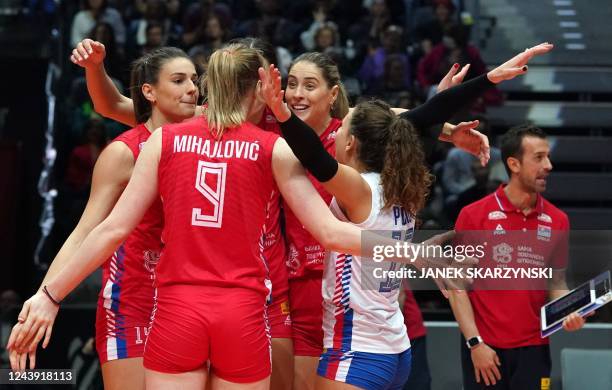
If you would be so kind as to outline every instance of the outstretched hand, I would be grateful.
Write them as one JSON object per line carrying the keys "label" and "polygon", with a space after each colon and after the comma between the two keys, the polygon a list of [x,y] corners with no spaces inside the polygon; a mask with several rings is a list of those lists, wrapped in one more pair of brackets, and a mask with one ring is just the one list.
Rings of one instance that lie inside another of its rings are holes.
{"label": "outstretched hand", "polygon": [[496,84],[506,80],[509,80],[519,75],[526,73],[528,69],[527,64],[533,57],[547,53],[555,47],[549,43],[542,43],[538,45],[527,49],[521,53],[515,56],[503,64],[488,72],[487,76],[490,81]]}
{"label": "outstretched hand", "polygon": [[[44,337],[43,348],[46,348],[50,340],[53,325],[59,309],[41,290],[25,302],[23,307],[19,315],[19,323],[13,327],[6,349],[17,352],[22,357],[18,360],[26,359],[22,356],[29,353],[31,356],[30,368],[34,368],[32,357],[35,357],[35,352],[39,343]],[[18,367],[13,367],[13,369],[18,369]]]}
{"label": "outstretched hand", "polygon": [[73,63],[84,68],[100,65],[103,61],[105,57],[105,46],[100,42],[92,40],[87,38],[78,43],[72,52],[70,59]]}
{"label": "outstretched hand", "polygon": [[466,64],[459,72],[459,64],[455,63],[444,77],[438,84],[437,89],[437,94],[447,89],[455,86],[460,84],[466,76],[468,71],[470,67],[470,64]]}
{"label": "outstretched hand", "polygon": [[485,166],[488,162],[490,158],[490,146],[488,137],[475,129],[479,124],[479,120],[473,120],[475,121],[462,122],[454,126],[451,130],[451,135],[449,136],[441,135],[441,140],[453,143],[456,147],[465,151],[477,157],[482,165]]}
{"label": "outstretched hand", "polygon": [[266,103],[273,113],[279,122],[286,122],[291,116],[291,112],[284,100],[284,92],[281,88],[281,75],[279,70],[272,63],[267,70],[262,67],[258,69],[261,85],[261,94]]}

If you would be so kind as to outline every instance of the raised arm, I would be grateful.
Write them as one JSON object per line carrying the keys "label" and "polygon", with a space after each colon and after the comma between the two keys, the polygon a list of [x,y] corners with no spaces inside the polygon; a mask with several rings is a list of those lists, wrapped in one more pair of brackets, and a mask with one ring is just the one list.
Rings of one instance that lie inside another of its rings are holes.
{"label": "raised arm", "polygon": [[445,90],[437,94],[424,104],[404,113],[399,114],[408,120],[419,130],[423,130],[437,124],[441,124],[448,121],[452,116],[466,105],[481,95],[484,91],[505,80],[509,80],[517,76],[527,72],[527,64],[529,60],[535,56],[544,54],[552,50],[553,44],[544,43],[528,49],[487,73],[466,82]]}
{"label": "raised arm", "polygon": [[356,223],[361,222],[370,214],[372,193],[368,184],[357,170],[347,165],[338,163],[326,150],[316,133],[304,122],[292,113],[283,101],[283,92],[281,88],[280,72],[272,64],[267,72],[260,67],[260,78],[262,82],[262,94],[279,122],[283,136],[300,163],[322,184],[326,191],[333,195],[340,206],[344,210],[351,221]]}
{"label": "raised arm", "polygon": [[136,120],[133,104],[131,99],[121,94],[106,72],[103,61],[105,57],[105,48],[102,43],[89,39],[85,39],[79,42],[73,50],[70,58],[72,62],[84,68],[85,70],[87,86],[89,94],[93,102],[95,111],[103,116],[117,121],[132,127],[136,126]]}

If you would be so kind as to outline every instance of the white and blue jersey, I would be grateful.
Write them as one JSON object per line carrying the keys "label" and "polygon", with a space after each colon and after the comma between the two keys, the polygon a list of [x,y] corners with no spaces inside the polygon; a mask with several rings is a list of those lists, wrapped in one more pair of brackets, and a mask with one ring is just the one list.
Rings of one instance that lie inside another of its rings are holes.
{"label": "white and blue jersey", "polygon": [[[410,343],[398,301],[401,280],[397,279],[380,280],[375,277],[374,268],[381,268],[385,270],[397,270],[403,265],[391,262],[376,263],[371,259],[334,252],[329,252],[326,259],[322,288],[323,298],[323,315],[324,347],[328,349],[377,353],[394,354],[403,352],[410,348]],[[370,186],[372,193],[372,202],[370,216],[363,222],[355,225],[363,229],[387,232],[392,238],[411,240],[414,229],[414,220],[398,205],[386,210],[382,209],[384,204],[383,191],[378,173],[365,173],[361,175]],[[333,214],[341,221],[349,222],[334,198],[330,206]]]}

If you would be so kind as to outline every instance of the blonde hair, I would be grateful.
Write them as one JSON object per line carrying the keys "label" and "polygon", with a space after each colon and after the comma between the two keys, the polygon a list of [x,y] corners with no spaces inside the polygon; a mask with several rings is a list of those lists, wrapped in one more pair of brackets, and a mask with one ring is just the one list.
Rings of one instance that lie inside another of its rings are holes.
{"label": "blonde hair", "polygon": [[209,129],[220,138],[225,129],[235,127],[246,121],[246,113],[242,105],[243,100],[246,94],[255,87],[259,79],[258,68],[267,64],[259,50],[238,44],[231,44],[223,48],[217,50],[210,56],[206,75],[203,82],[207,92],[208,107],[206,111]]}

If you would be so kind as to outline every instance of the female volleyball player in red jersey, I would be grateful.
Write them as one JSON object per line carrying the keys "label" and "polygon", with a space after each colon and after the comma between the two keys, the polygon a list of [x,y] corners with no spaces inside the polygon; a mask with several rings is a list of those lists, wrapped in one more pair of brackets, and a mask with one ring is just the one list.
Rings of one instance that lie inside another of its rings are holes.
{"label": "female volleyball player in red jersey", "polygon": [[[548,52],[553,45],[543,44],[527,50],[487,74],[446,92],[414,110],[395,116],[391,109],[383,103],[362,103],[344,120],[348,123],[338,132],[335,151],[339,161],[349,165],[338,165],[326,151],[326,143],[311,133],[316,131],[297,119],[297,113],[291,118],[291,112],[282,100],[280,88],[280,73],[273,67],[272,79],[263,71],[264,88],[266,100],[282,123],[283,134],[302,163],[321,183],[323,187],[335,196],[331,209],[341,220],[356,223],[359,227],[380,230],[394,230],[400,225],[389,209],[392,205],[400,205],[412,217],[422,205],[430,182],[424,164],[422,151],[419,147],[415,129],[424,129],[448,119],[462,106],[456,102],[470,102],[492,85],[526,72],[526,64],[531,57]],[[324,323],[326,352],[319,364],[319,375],[333,380],[319,378],[318,388],[342,388],[342,382],[373,389],[401,388],[410,370],[400,369],[404,361],[409,367],[410,355],[399,353],[398,360],[390,357],[395,353],[404,351],[398,338],[405,329],[397,301],[397,293],[387,296],[391,290],[385,284],[383,298],[375,298],[377,310],[387,307],[386,312],[395,314],[381,317],[377,323],[375,312],[364,316],[374,292],[361,293],[361,283],[346,282],[354,272],[362,283],[366,274],[354,269],[363,266],[359,258],[355,258],[357,262],[342,273],[342,300],[335,303],[338,278],[338,260],[345,257],[336,254],[336,261],[326,266],[323,294],[328,314]],[[343,370],[338,370],[338,359],[334,360],[335,352],[338,356],[351,352],[351,358],[342,359]],[[367,352],[386,353],[373,358]],[[342,308],[340,317],[329,313],[338,312],[338,307]],[[293,100],[287,97],[287,105]],[[410,121],[414,128],[401,117]],[[409,347],[408,337],[404,343]],[[411,217],[404,223],[409,224]]]}
{"label": "female volleyball player in red jersey", "polygon": [[21,314],[26,321],[14,330],[9,343],[10,349],[18,349],[31,339],[36,344],[47,334],[58,311],[57,301],[62,299],[85,277],[95,269],[132,230],[155,199],[161,195],[164,210],[163,251],[156,269],[157,301],[144,355],[146,388],[202,389],[209,375],[206,366],[209,361],[212,388],[268,389],[270,369],[269,343],[266,334],[265,308],[267,268],[263,256],[262,233],[265,229],[267,204],[277,185],[286,201],[316,238],[330,249],[361,254],[361,230],[335,219],[312,186],[301,166],[285,142],[272,132],[265,132],[245,121],[264,104],[259,98],[258,68],[264,63],[258,51],[235,45],[214,52],[209,63],[206,83],[208,94],[207,115],[183,123],[165,126],[153,133],[138,159],[131,180],[109,216],[88,235],[64,268],[27,302]]}
{"label": "female volleyball player in red jersey", "polygon": [[[42,283],[41,287],[58,274],[86,237],[110,212],[128,183],[141,149],[153,130],[168,123],[179,122],[194,115],[198,93],[195,83],[197,76],[193,62],[182,50],[173,48],[162,48],[145,55],[134,62],[131,73],[132,97],[138,125],[120,135],[104,149],[96,163],[93,175],[90,198],[79,222],[53,261]],[[146,212],[137,227],[119,246],[103,266],[102,290],[99,295],[96,319],[96,347],[101,365],[105,389],[144,389],[144,370],[142,358],[154,301],[153,270],[158,260],[162,246],[161,237],[163,218],[161,203],[158,198]],[[103,55],[89,63],[93,66],[102,62]],[[48,344],[50,332],[43,345]],[[35,359],[35,349],[30,356]]]}
{"label": "female volleyball player in red jersey", "polygon": [[[269,219],[266,225],[267,230],[264,242],[264,255],[268,261],[272,291],[268,307],[268,316],[273,354],[272,365],[271,390],[284,390],[292,386],[293,376],[293,347],[291,321],[289,313],[288,286],[288,273],[285,265],[286,255],[285,240],[280,228],[280,195],[277,190],[270,202]],[[104,46],[98,42],[86,39],[75,48],[73,57],[75,62],[88,69],[86,74],[89,91],[97,111],[101,114],[129,125],[134,124],[134,111],[131,99],[121,95],[105,73],[104,67],[100,65],[104,56]],[[280,129],[275,117],[267,107],[263,106],[249,118],[262,129],[280,134]],[[274,48],[268,43],[258,38],[241,38],[231,42],[260,50],[266,60],[270,63],[276,62]],[[197,106],[196,115],[202,115],[204,106]]]}
{"label": "female volleyball player in red jersey", "polygon": [[[284,261],[284,249],[278,242],[269,248],[266,254],[270,261],[272,285],[272,301],[269,309],[273,350],[273,363],[272,388],[284,389],[291,386],[293,357],[291,340],[286,338],[288,325],[292,324],[297,357],[295,364],[296,371],[295,388],[313,388],[319,354],[322,350],[321,309],[320,295],[322,270],[321,263],[323,248],[303,227],[290,210],[286,206],[287,226],[286,233],[290,244],[287,265],[293,277],[291,290],[295,303],[286,305],[287,290],[286,269],[278,268],[280,258]],[[320,137],[329,152],[333,154],[335,134],[341,123],[340,119],[348,112],[348,101],[339,77],[338,68],[327,55],[319,53],[308,53],[295,60],[291,67],[287,93],[291,109],[308,124],[321,132]],[[108,77],[100,72],[87,73],[88,86],[96,108],[101,114],[128,124],[133,116],[131,101],[118,92]],[[265,130],[279,132],[276,121],[267,109],[262,108],[260,115],[255,115],[254,123]],[[453,85],[459,82],[467,71],[467,67],[461,71],[456,67],[451,69],[441,84]],[[89,52],[100,51],[100,45],[84,41],[75,54],[81,58]],[[265,48],[261,40],[249,38],[237,41],[250,47]],[[316,180],[310,180],[328,204],[331,197]],[[482,145],[486,145],[486,140],[476,137],[473,153],[478,154]],[[291,317],[286,316],[287,306],[291,306]],[[270,211],[273,216],[276,210],[272,207]],[[304,261],[309,256],[312,261]],[[274,222],[272,228],[279,225]],[[276,236],[273,229],[272,237]]]}

